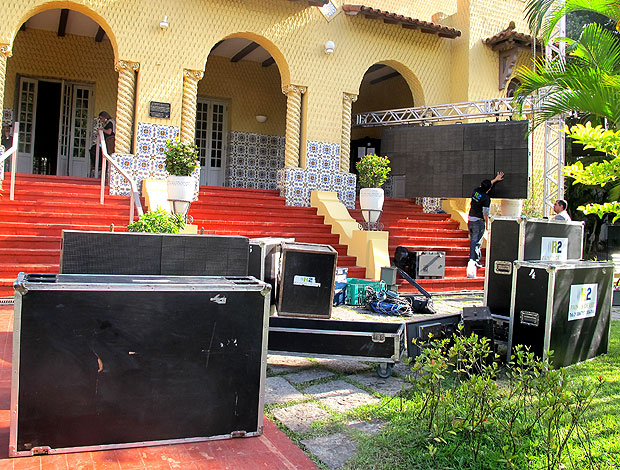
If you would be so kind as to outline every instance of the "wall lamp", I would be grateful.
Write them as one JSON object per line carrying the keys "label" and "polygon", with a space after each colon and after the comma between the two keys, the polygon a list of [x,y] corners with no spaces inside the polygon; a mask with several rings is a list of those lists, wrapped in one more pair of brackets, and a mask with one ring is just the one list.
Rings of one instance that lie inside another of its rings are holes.
{"label": "wall lamp", "polygon": [[334,41],[328,40],[325,44],[325,51],[324,49],[325,54],[329,55],[333,53],[335,48],[335,44]]}
{"label": "wall lamp", "polygon": [[163,21],[160,22],[159,25],[160,28],[165,31],[166,30],[169,28],[168,18],[166,15],[163,20]]}
{"label": "wall lamp", "polygon": [[255,118],[257,122],[262,123],[266,122],[268,118],[267,117],[266,115],[256,115]]}

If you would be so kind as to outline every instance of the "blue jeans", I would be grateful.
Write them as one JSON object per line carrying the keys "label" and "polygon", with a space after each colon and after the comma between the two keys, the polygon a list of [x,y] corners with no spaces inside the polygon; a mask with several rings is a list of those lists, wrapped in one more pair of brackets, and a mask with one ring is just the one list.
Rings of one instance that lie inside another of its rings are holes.
{"label": "blue jeans", "polygon": [[478,220],[474,221],[468,221],[468,225],[470,241],[470,247],[469,258],[477,262],[480,262],[481,256],[481,249],[482,241],[485,231],[486,225],[484,220]]}

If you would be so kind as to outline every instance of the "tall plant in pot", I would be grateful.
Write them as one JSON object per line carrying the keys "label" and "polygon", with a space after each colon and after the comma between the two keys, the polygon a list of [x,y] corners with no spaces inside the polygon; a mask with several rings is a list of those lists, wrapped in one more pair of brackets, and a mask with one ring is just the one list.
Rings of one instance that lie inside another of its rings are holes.
{"label": "tall plant in pot", "polygon": [[375,154],[370,154],[363,157],[356,165],[359,181],[362,188],[360,191],[360,206],[364,219],[369,223],[376,223],[380,217],[384,201],[384,191],[381,187],[386,181],[391,170],[389,166],[390,162],[387,156],[382,157]]}
{"label": "tall plant in pot", "polygon": [[198,154],[198,150],[194,144],[188,144],[178,141],[166,141],[164,153],[165,155],[165,169],[169,174],[167,179],[168,185],[168,200],[193,201],[195,186],[195,179],[190,175],[199,167]]}

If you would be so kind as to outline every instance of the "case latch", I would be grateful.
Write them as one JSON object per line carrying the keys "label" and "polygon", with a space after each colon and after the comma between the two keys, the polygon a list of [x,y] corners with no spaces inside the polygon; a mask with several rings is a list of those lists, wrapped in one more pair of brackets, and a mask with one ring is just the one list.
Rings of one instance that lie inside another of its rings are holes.
{"label": "case latch", "polygon": [[539,325],[539,314],[535,312],[525,311],[521,311],[520,314],[520,320],[521,324],[529,326],[538,327]]}
{"label": "case latch", "polygon": [[231,433],[231,437],[234,438],[238,438],[245,437],[247,431],[241,430],[237,431],[232,431]]}
{"label": "case latch", "polygon": [[499,260],[494,262],[494,273],[496,274],[511,275],[512,271],[512,262],[508,261],[501,261]]}
{"label": "case latch", "polygon": [[372,341],[376,343],[384,343],[385,341],[385,335],[384,333],[376,332],[372,334]]}

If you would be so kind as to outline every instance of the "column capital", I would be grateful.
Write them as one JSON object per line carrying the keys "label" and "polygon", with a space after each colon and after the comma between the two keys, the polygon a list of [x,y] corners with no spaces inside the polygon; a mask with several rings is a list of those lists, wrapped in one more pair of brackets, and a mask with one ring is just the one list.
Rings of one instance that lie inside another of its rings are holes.
{"label": "column capital", "polygon": [[7,58],[11,57],[12,55],[11,45],[9,44],[0,44],[0,56],[3,56]]}
{"label": "column capital", "polygon": [[358,96],[359,95],[355,94],[344,92],[343,95],[343,101],[346,103],[353,103],[358,100]]}
{"label": "column capital", "polygon": [[282,91],[284,95],[295,94],[300,95],[306,93],[308,87],[290,84],[282,88]]}
{"label": "column capital", "polygon": [[204,71],[196,70],[184,69],[183,73],[184,77],[190,79],[194,79],[198,81],[202,79],[204,75]]}
{"label": "column capital", "polygon": [[115,65],[115,69],[116,71],[125,70],[136,72],[139,70],[140,66],[141,65],[137,62],[128,61],[124,60],[118,60]]}

